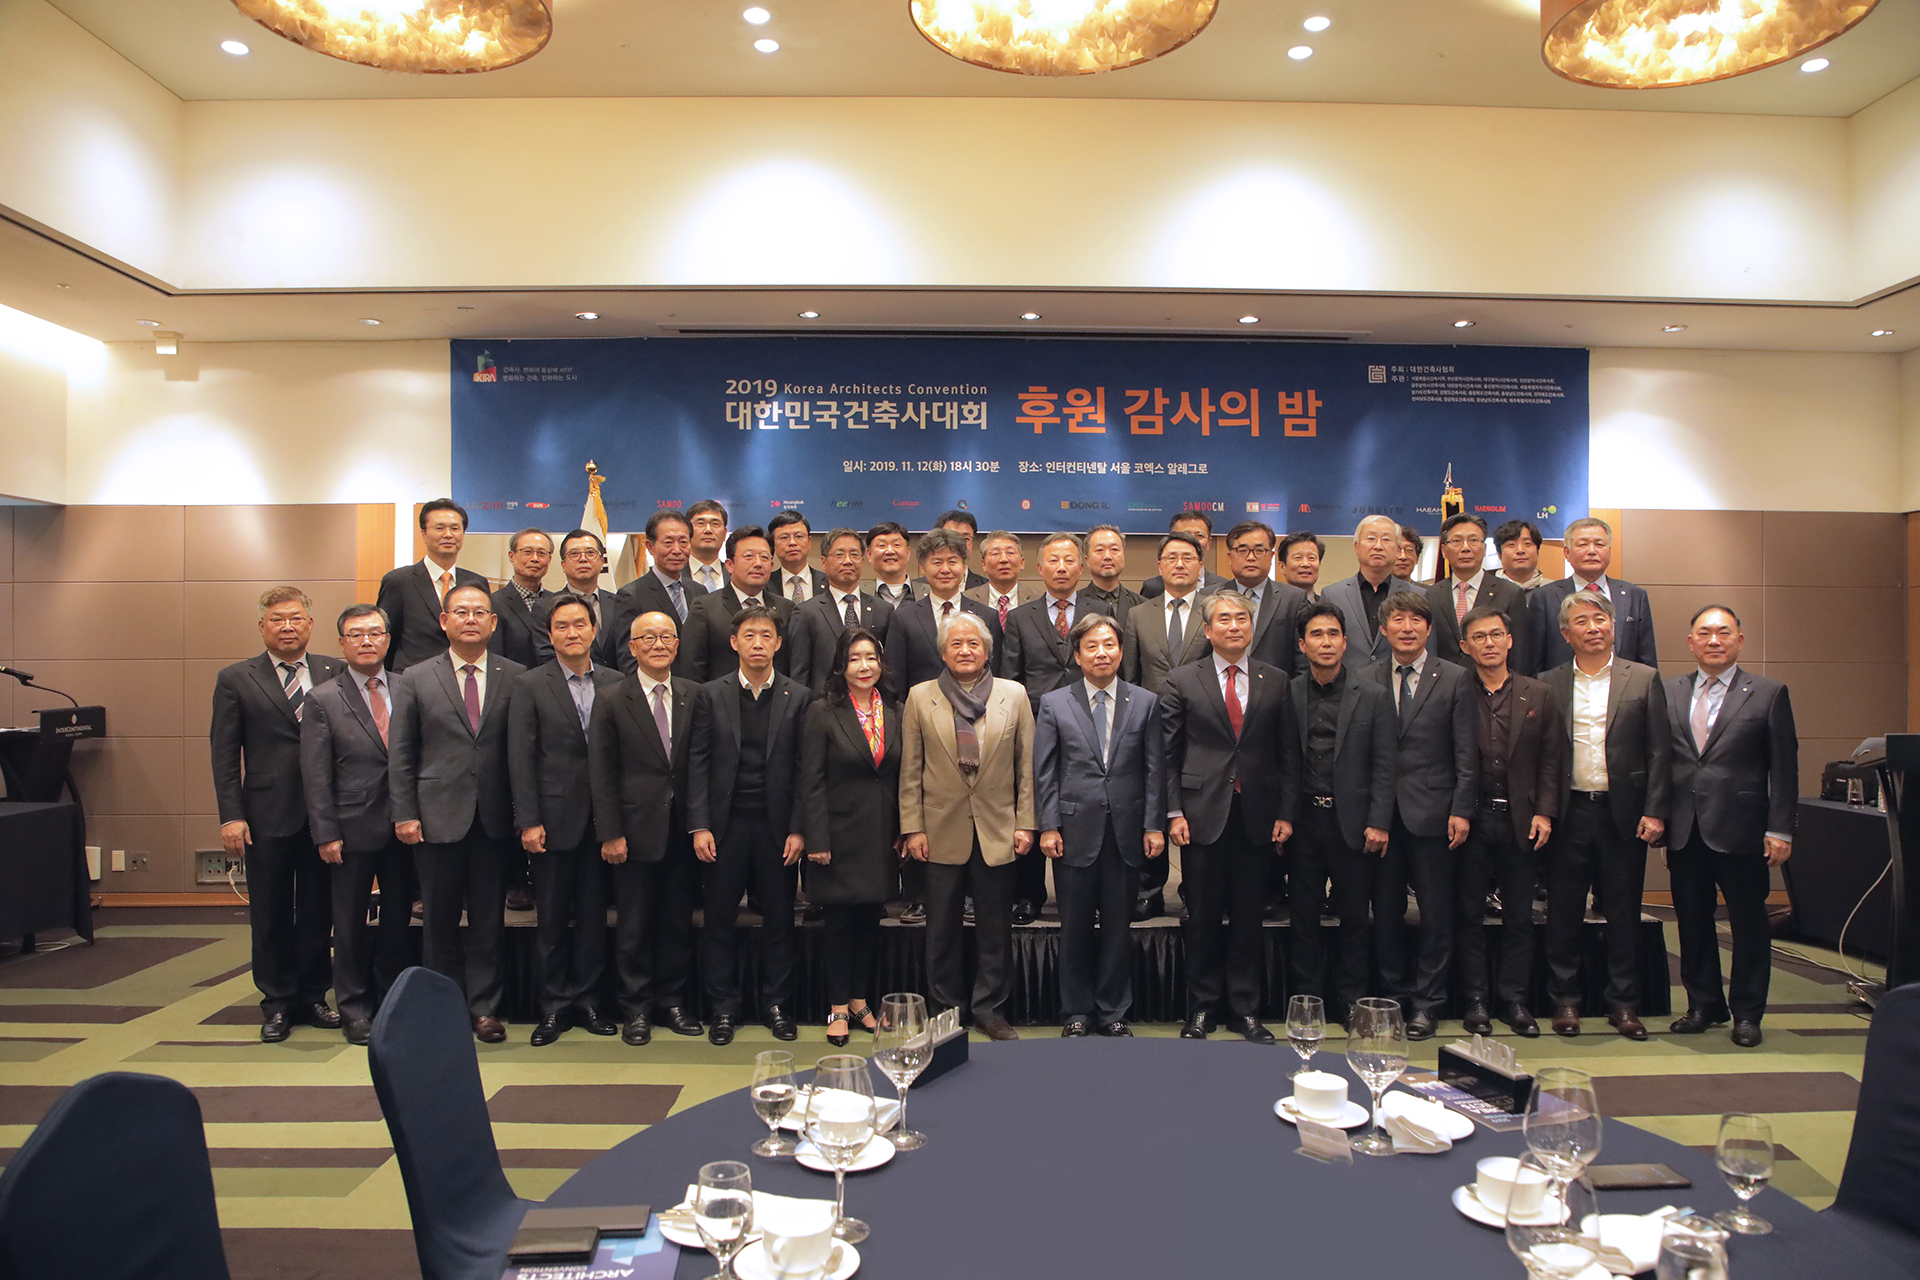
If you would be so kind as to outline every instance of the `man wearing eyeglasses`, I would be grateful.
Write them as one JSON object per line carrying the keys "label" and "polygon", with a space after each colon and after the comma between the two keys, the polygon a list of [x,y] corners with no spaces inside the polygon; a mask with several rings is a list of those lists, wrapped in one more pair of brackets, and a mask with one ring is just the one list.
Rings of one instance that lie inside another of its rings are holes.
{"label": "man wearing eyeglasses", "polygon": [[1446,519],[1441,528],[1441,555],[1447,571],[1424,592],[1434,615],[1429,650],[1436,658],[1458,665],[1470,665],[1461,644],[1460,621],[1475,608],[1495,607],[1513,619],[1513,669],[1529,675],[1534,651],[1528,629],[1530,616],[1526,592],[1514,583],[1486,570],[1487,524],[1481,516],[1463,512]]}
{"label": "man wearing eyeglasses", "polygon": [[1226,535],[1227,556],[1235,588],[1253,603],[1255,614],[1251,657],[1275,667],[1290,677],[1295,673],[1299,653],[1296,641],[1298,616],[1307,603],[1305,593],[1295,586],[1272,577],[1277,541],[1275,531],[1263,522],[1252,520],[1236,524]]}
{"label": "man wearing eyeglasses", "polygon": [[606,565],[605,546],[597,535],[585,529],[574,529],[561,540],[560,555],[566,586],[543,601],[535,614],[536,629],[535,652],[540,665],[552,661],[555,655],[549,631],[549,618],[552,607],[562,599],[578,599],[586,605],[596,632],[590,659],[594,664],[611,668],[618,667],[618,647],[616,637],[608,625],[615,620],[621,606],[616,594],[601,587],[600,580]]}
{"label": "man wearing eyeglasses", "polygon": [[503,656],[530,667],[538,664],[536,630],[540,605],[552,594],[542,585],[554,555],[553,541],[540,529],[529,527],[513,535],[509,542],[508,558],[512,571],[512,578],[492,594],[497,625],[489,647]]}

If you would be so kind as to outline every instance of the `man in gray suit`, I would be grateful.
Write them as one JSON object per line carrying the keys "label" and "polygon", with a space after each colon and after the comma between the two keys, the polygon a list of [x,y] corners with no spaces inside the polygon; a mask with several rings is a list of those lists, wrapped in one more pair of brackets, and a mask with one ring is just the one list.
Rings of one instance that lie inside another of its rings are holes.
{"label": "man in gray suit", "polygon": [[[1138,868],[1165,855],[1165,809],[1164,742],[1157,699],[1117,678],[1123,650],[1117,622],[1103,613],[1087,612],[1072,625],[1068,640],[1083,678],[1046,693],[1040,700],[1035,733],[1035,783],[1041,852],[1052,861],[1061,916],[1060,999],[1064,1036],[1085,1036],[1093,1026],[1106,1036],[1132,1035],[1125,1019],[1132,1000],[1132,956],[1128,925]],[[1095,913],[1100,920],[1097,960],[1095,950]]]}
{"label": "man in gray suit", "polygon": [[[1407,1028],[1410,1039],[1425,1040],[1436,1034],[1440,1006],[1445,1002],[1453,947],[1453,883],[1456,852],[1465,844],[1478,801],[1478,714],[1464,670],[1440,661],[1427,650],[1433,613],[1426,598],[1409,591],[1388,596],[1381,625],[1391,647],[1391,659],[1365,666],[1357,675],[1387,689],[1396,711],[1395,811],[1387,847],[1375,872],[1374,937],[1383,994],[1412,1008]],[[1416,955],[1409,956],[1404,921],[1409,885],[1420,907]]]}
{"label": "man in gray suit", "polygon": [[1410,580],[1393,576],[1393,568],[1402,546],[1399,525],[1387,516],[1376,515],[1364,517],[1355,529],[1354,546],[1359,568],[1354,576],[1328,586],[1321,592],[1322,601],[1338,609],[1345,627],[1345,664],[1351,671],[1386,658],[1389,647],[1379,633],[1379,608],[1393,591],[1418,590]]}
{"label": "man in gray suit", "polygon": [[1175,667],[1201,659],[1209,652],[1204,622],[1200,615],[1202,549],[1197,539],[1186,533],[1170,533],[1162,538],[1158,556],[1162,592],[1132,609],[1125,621],[1122,677],[1158,696],[1164,690],[1167,674]]}
{"label": "man in gray suit", "polygon": [[426,966],[463,985],[477,1037],[490,1044],[502,1041],[505,852],[514,833],[506,747],[512,680],[526,669],[486,650],[495,623],[489,595],[483,587],[457,586],[450,590],[440,622],[450,642],[449,654],[412,666],[396,686],[389,747],[390,811],[399,840],[413,846],[423,906],[423,946]]}
{"label": "man in gray suit", "polygon": [[[610,620],[603,620],[602,625],[611,629],[616,643],[631,635],[633,621],[644,614],[658,611],[674,623],[677,635],[684,626],[694,600],[705,593],[688,567],[691,548],[691,530],[686,516],[672,510],[656,512],[646,524],[645,548],[652,563],[650,568],[616,592],[616,603]],[[616,665],[629,676],[637,669],[635,658],[624,643],[617,643]],[[678,659],[675,674],[684,675],[684,656]]]}
{"label": "man in gray suit", "polygon": [[[1484,569],[1487,524],[1479,515],[1460,513],[1442,523],[1441,554],[1445,570],[1424,593],[1434,615],[1429,648],[1434,657],[1466,669],[1470,664],[1461,645],[1460,623],[1472,609],[1490,606],[1501,610],[1514,620],[1514,656],[1523,664],[1530,664],[1536,656],[1530,629],[1531,617],[1525,589]],[[1533,675],[1530,665],[1512,668],[1520,674]]]}
{"label": "man in gray suit", "polygon": [[[1771,932],[1766,907],[1771,867],[1783,864],[1791,854],[1797,808],[1798,742],[1788,692],[1783,684],[1739,667],[1744,638],[1738,616],[1727,606],[1709,605],[1694,615],[1687,640],[1698,670],[1667,681],[1666,690],[1673,744],[1673,808],[1666,841],[1680,944],[1681,976],[1688,993],[1688,1010],[1669,1028],[1679,1034],[1697,1034],[1732,1017],[1732,1042],[1745,1048],[1759,1045],[1769,983]],[[1732,937],[1731,987],[1723,998],[1718,936],[1715,923],[1716,889],[1726,900]]]}
{"label": "man in gray suit", "polygon": [[[839,639],[849,625],[864,627],[883,638],[894,611],[891,605],[859,590],[865,552],[862,536],[851,528],[836,528],[822,538],[820,556],[824,571],[822,588],[794,611],[787,642],[789,675],[817,695],[825,689]],[[902,690],[882,685],[882,696],[896,702]]]}
{"label": "man in gray suit", "polygon": [[[1562,816],[1547,850],[1548,919],[1547,939],[1554,1032],[1567,1036],[1579,1035],[1581,938],[1589,889],[1594,892],[1605,915],[1608,976],[1605,997],[1610,1023],[1626,1038],[1643,1041],[1648,1035],[1639,1017],[1638,931],[1648,843],[1662,843],[1670,802],[1672,739],[1663,685],[1658,670],[1615,655],[1614,606],[1607,596],[1583,591],[1559,596],[1559,629],[1574,659],[1541,675],[1569,729],[1570,769],[1564,774]],[[1550,588],[1534,595],[1536,605]]]}
{"label": "man in gray suit", "polygon": [[[411,856],[396,837],[389,817],[388,744],[392,699],[384,660],[390,641],[386,618],[375,605],[354,604],[341,614],[337,627],[348,665],[346,673],[315,687],[304,702],[301,723],[301,770],[310,829],[322,861],[332,865],[333,985],[346,1041],[367,1045],[380,998],[408,963],[413,874]],[[366,921],[376,876],[382,893],[377,949]]]}
{"label": "man in gray suit", "polygon": [[310,599],[297,587],[279,586],[261,595],[259,625],[266,652],[222,669],[215,680],[210,722],[211,767],[225,852],[243,857],[251,892],[252,974],[262,997],[261,1040],[272,1043],[286,1040],[293,1020],[330,1030],[341,1025],[340,1015],[324,1003],[329,976],[328,937],[331,914],[329,869],[319,859],[309,830],[301,776],[300,725],[303,703],[311,690],[345,669],[339,660],[307,653],[312,623]]}
{"label": "man in gray suit", "polygon": [[1536,669],[1542,672],[1570,661],[1572,654],[1557,625],[1563,601],[1574,593],[1596,594],[1608,599],[1613,608],[1614,652],[1623,659],[1657,669],[1658,661],[1650,601],[1644,588],[1610,575],[1613,534],[1607,522],[1590,516],[1570,523],[1564,533],[1564,549],[1573,576],[1546,584],[1529,593],[1530,621]]}

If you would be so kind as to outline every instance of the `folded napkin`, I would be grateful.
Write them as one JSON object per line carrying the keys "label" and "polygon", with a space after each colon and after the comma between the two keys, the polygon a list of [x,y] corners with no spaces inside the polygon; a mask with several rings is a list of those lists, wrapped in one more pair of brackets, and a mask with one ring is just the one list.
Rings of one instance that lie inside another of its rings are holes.
{"label": "folded napkin", "polygon": [[[791,1205],[812,1203],[832,1206],[832,1200],[786,1197],[763,1191],[756,1190],[752,1193],[756,1222],[764,1212]],[[690,1227],[692,1221],[694,1201],[699,1189],[696,1183],[687,1185],[683,1202],[663,1212],[667,1215],[682,1217]],[[752,1235],[759,1235],[757,1229]]]}
{"label": "folded napkin", "polygon": [[1597,1261],[1611,1274],[1626,1276],[1654,1270],[1659,1257],[1661,1240],[1669,1220],[1677,1211],[1669,1205],[1645,1215],[1605,1214],[1600,1216],[1599,1227],[1601,1246]]}
{"label": "folded napkin", "polygon": [[1396,1152],[1409,1153],[1436,1153],[1450,1150],[1453,1144],[1448,1134],[1452,1127],[1447,1118],[1446,1110],[1442,1105],[1403,1091],[1396,1091],[1384,1095],[1381,1106],[1381,1125],[1393,1139]]}
{"label": "folded napkin", "polygon": [[[884,1135],[897,1125],[901,1105],[897,1099],[875,1099],[876,1133]],[[795,1104],[787,1119],[783,1121],[783,1126],[798,1130],[804,1128],[804,1117],[813,1095],[812,1086],[806,1086],[797,1091]]]}

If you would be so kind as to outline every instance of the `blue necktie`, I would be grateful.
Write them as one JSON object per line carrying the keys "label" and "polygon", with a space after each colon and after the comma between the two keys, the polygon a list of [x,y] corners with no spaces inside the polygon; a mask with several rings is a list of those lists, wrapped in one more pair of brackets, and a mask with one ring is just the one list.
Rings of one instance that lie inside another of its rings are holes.
{"label": "blue necktie", "polygon": [[687,609],[683,584],[676,580],[667,584],[672,602],[680,621],[685,622]]}

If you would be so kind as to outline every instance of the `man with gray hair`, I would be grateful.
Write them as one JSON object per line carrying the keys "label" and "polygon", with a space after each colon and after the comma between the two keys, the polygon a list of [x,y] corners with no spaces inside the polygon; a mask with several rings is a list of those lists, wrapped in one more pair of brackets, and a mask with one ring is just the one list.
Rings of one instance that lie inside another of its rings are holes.
{"label": "man with gray hair", "polygon": [[[1564,531],[1564,551],[1573,576],[1545,584],[1529,594],[1534,669],[1543,672],[1571,661],[1573,651],[1562,636],[1560,622],[1563,602],[1575,593],[1598,595],[1612,605],[1614,654],[1629,661],[1658,668],[1654,627],[1648,595],[1640,586],[1609,575],[1613,553],[1613,530],[1603,519],[1588,517],[1572,521]],[[1516,661],[1515,669],[1526,669]]]}
{"label": "man with gray hair", "polygon": [[987,579],[985,583],[966,588],[965,595],[986,605],[994,611],[1003,633],[1007,625],[1008,615],[1016,608],[1036,598],[1036,589],[1020,577],[1025,570],[1024,552],[1018,535],[1004,530],[994,530],[980,541],[982,563]]}
{"label": "man with gray hair", "polygon": [[1390,647],[1380,631],[1380,607],[1392,592],[1417,590],[1409,579],[1394,576],[1393,569],[1401,549],[1400,526],[1386,515],[1369,515],[1360,520],[1353,536],[1359,571],[1354,576],[1324,588],[1321,599],[1341,612],[1347,642],[1344,663],[1350,672],[1387,658]]}
{"label": "man with gray hair", "polygon": [[[996,1041],[1018,1038],[1000,1011],[1009,993],[1010,911],[1016,860],[1031,851],[1036,829],[1033,762],[1034,719],[1028,697],[1018,685],[991,675],[993,636],[987,620],[960,610],[941,626],[937,640],[945,665],[939,676],[912,687],[903,706],[899,818],[908,859],[925,867],[927,972],[931,1007],[935,1012],[967,1004],[976,1028]],[[974,903],[978,968],[970,996],[964,988],[963,935],[964,901],[970,893]]]}
{"label": "man with gray hair", "polygon": [[280,585],[260,596],[258,627],[266,651],[219,671],[213,692],[210,725],[211,769],[225,852],[243,858],[250,892],[249,920],[252,937],[252,976],[262,996],[261,1040],[273,1044],[287,1039],[294,1021],[337,1030],[342,1019],[324,1000],[331,978],[329,947],[331,916],[330,875],[311,838],[301,772],[300,723],[308,693],[346,668],[340,660],[307,653],[312,629],[312,602],[300,588]]}

